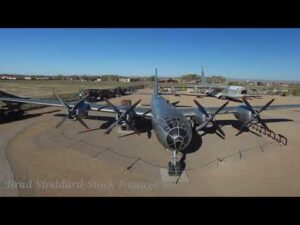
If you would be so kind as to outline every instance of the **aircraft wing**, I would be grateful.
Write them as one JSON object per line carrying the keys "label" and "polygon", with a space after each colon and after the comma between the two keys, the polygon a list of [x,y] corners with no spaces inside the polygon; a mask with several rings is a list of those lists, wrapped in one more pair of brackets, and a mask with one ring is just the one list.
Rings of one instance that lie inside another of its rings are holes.
{"label": "aircraft wing", "polygon": [[30,99],[16,98],[4,97],[0,97],[0,101],[9,102],[21,103],[34,104],[42,105],[53,106],[64,106],[57,100],[50,100],[34,99]]}
{"label": "aircraft wing", "polygon": [[[106,112],[109,113],[115,113],[114,109],[111,106],[107,105],[94,104],[90,104],[90,107],[92,111]],[[138,107],[134,108],[135,113],[140,116],[144,116],[150,118],[152,117],[151,110],[151,108],[141,107],[136,106]],[[116,105],[114,106],[121,112],[125,112],[128,108],[128,106]]]}
{"label": "aircraft wing", "polygon": [[[188,107],[190,108],[177,108],[177,110],[181,112],[184,116],[189,117],[190,117],[198,115],[198,108],[192,107]],[[274,110],[287,109],[296,108],[300,108],[300,104],[292,104],[290,105],[273,105],[269,106],[266,110]],[[224,114],[235,113],[236,111],[236,106],[228,106],[230,107],[226,107],[217,114]],[[212,113],[213,113],[220,107],[205,107],[206,111]],[[252,106],[254,110],[260,110],[262,106]]]}
{"label": "aircraft wing", "polygon": [[[35,99],[28,99],[16,98],[4,97],[0,97],[0,101],[9,102],[20,103],[33,104],[49,106],[54,106],[63,107],[65,106],[59,102],[61,101],[55,100]],[[92,111],[98,111],[102,112],[115,113],[114,109],[111,106],[98,104],[89,104]],[[149,112],[150,108],[140,107],[138,107],[133,110],[135,111],[137,115],[141,116],[145,116],[149,118],[153,115]],[[126,111],[128,107],[120,105],[115,107],[122,112]],[[69,107],[76,104],[72,102],[68,102]]]}
{"label": "aircraft wing", "polygon": [[[169,92],[159,92],[159,95],[165,95],[180,96],[193,96],[197,97],[201,98],[199,97],[203,97],[207,96],[205,94],[197,93],[183,93],[177,92],[173,93]],[[134,94],[141,95],[151,95],[152,97],[153,93],[151,92],[152,93],[148,92],[137,92]]]}
{"label": "aircraft wing", "polygon": [[[200,115],[199,114],[198,108],[192,107],[188,107],[190,108],[177,108],[177,110],[181,112],[184,116],[189,117]],[[220,110],[219,114],[223,114],[234,113],[236,111],[236,107],[226,107],[221,111]],[[207,111],[212,113],[216,111],[219,107],[205,107],[205,108]]]}
{"label": "aircraft wing", "polygon": [[[52,106],[65,107],[57,100],[52,100],[30,99],[14,98],[6,97],[0,97],[0,101],[9,102],[21,103],[34,104],[50,106]],[[178,107],[177,110],[187,117],[198,115],[198,108],[192,107]],[[106,105],[94,104],[90,104],[90,106],[91,110],[96,111],[112,113],[115,113],[114,109],[110,106]],[[141,107],[136,107],[134,110],[137,115],[141,116],[145,116],[149,118],[153,117],[152,116],[151,112],[151,108]],[[274,105],[270,106],[265,110],[291,109],[289,108],[300,108],[300,104],[295,104],[291,105]],[[236,106],[229,106],[220,111],[219,114],[225,114],[232,113],[236,112]],[[208,107],[205,109],[209,112],[213,113],[220,107]],[[128,107],[120,105],[115,107],[122,112],[126,111]],[[254,111],[255,110],[259,110],[262,106],[253,106]],[[75,104],[71,102],[67,103],[71,106]]]}
{"label": "aircraft wing", "polygon": [[28,97],[22,97],[10,94],[6,92],[0,90],[0,97],[3,97],[16,98],[28,99]]}
{"label": "aircraft wing", "polygon": [[262,97],[259,95],[255,95],[245,94],[247,95],[243,94],[238,94],[234,95],[226,95],[224,96],[229,98],[232,97],[237,98],[250,97],[254,97],[252,98],[258,97]]}
{"label": "aircraft wing", "polygon": [[172,95],[182,96],[180,95],[185,96],[192,96],[200,98],[202,97],[206,97],[207,95],[199,93],[177,93]]}

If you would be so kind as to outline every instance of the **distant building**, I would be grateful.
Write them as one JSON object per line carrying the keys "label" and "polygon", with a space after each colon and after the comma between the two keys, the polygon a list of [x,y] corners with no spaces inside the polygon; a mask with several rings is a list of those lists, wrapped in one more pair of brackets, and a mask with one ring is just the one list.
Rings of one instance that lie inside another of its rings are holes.
{"label": "distant building", "polygon": [[121,82],[127,83],[132,82],[137,82],[141,80],[139,78],[135,78],[131,77],[132,78],[128,78],[124,77],[126,78],[120,78],[118,79],[120,83]]}
{"label": "distant building", "polygon": [[100,78],[98,78],[94,81],[97,82],[102,82],[102,79]]}
{"label": "distant building", "polygon": [[197,84],[198,82],[198,80],[192,80],[187,83],[193,84]]}
{"label": "distant building", "polygon": [[16,80],[16,77],[10,76],[2,76],[1,79],[4,80]]}
{"label": "distant building", "polygon": [[119,82],[125,82],[123,83],[131,82],[131,79],[129,78],[119,78]]}
{"label": "distant building", "polygon": [[286,87],[290,86],[289,85],[284,83],[282,84],[281,85],[281,86]]}
{"label": "distant building", "polygon": [[189,87],[185,90],[189,93],[193,93],[196,92],[194,87]]}
{"label": "distant building", "polygon": [[33,79],[29,76],[27,76],[23,78],[25,79],[23,80],[29,80]]}
{"label": "distant building", "polygon": [[49,80],[49,77],[38,77],[35,79],[40,80]]}

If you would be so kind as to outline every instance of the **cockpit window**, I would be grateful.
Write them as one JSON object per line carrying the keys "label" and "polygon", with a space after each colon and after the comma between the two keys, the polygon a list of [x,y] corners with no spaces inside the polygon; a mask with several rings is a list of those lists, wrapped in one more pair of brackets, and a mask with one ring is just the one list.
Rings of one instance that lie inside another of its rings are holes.
{"label": "cockpit window", "polygon": [[160,125],[167,133],[170,129],[168,125],[165,120],[164,120],[160,118],[158,118],[159,125]]}
{"label": "cockpit window", "polygon": [[190,127],[183,118],[177,117],[172,117],[168,116],[163,119],[161,118],[157,118],[159,126],[160,126],[168,133],[167,136],[167,142],[168,146],[172,149],[180,150],[183,149],[189,144],[191,136],[192,136],[192,132]]}
{"label": "cockpit window", "polygon": [[171,129],[175,127],[180,127],[184,129],[186,129],[186,125],[184,121],[181,118],[177,117],[173,118],[169,117],[167,117],[166,116],[165,121],[169,127]]}

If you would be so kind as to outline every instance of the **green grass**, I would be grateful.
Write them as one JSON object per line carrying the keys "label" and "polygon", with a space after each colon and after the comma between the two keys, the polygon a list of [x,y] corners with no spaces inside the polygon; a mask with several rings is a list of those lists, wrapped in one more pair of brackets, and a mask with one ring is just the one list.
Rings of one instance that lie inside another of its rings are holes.
{"label": "green grass", "polygon": [[53,91],[58,94],[67,93],[78,93],[80,89],[99,88],[101,89],[117,87],[119,86],[123,87],[144,84],[142,83],[133,83],[111,82],[102,82],[82,81],[84,82],[79,81],[59,80],[0,80],[0,90],[13,94],[22,96],[27,97],[36,97],[51,96]]}
{"label": "green grass", "polygon": [[288,94],[295,96],[300,96],[300,85],[290,85],[288,89]]}
{"label": "green grass", "polygon": [[[79,95],[78,94],[80,89],[93,89],[91,88],[99,89],[112,88],[121,86],[122,87],[140,85],[144,83],[134,83],[112,82],[98,82],[86,81],[82,82],[80,81],[58,80],[0,80],[0,90],[4,91],[8,93],[22,97],[29,97],[43,99],[54,99],[53,92],[58,95],[63,99],[67,101],[72,101],[78,99]],[[25,110],[42,107],[37,105],[24,104],[20,107]],[[4,103],[0,102],[0,108],[4,106]]]}

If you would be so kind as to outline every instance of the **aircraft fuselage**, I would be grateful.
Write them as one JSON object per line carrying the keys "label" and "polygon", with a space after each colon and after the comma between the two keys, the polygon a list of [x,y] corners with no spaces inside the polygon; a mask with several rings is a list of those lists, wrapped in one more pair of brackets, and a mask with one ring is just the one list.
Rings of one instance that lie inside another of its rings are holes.
{"label": "aircraft fuselage", "polygon": [[191,126],[189,122],[182,113],[177,110],[175,106],[170,103],[165,99],[161,96],[155,93],[152,97],[152,103],[151,101],[152,109],[152,125],[155,133],[160,143],[167,149],[173,151],[180,151],[185,149],[189,144],[191,140],[192,136],[192,130]]}

